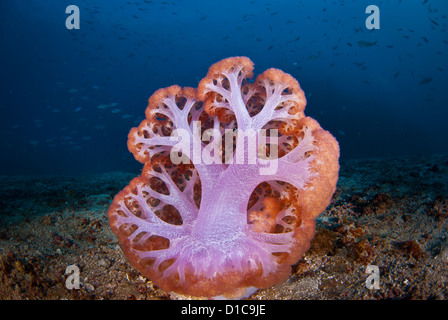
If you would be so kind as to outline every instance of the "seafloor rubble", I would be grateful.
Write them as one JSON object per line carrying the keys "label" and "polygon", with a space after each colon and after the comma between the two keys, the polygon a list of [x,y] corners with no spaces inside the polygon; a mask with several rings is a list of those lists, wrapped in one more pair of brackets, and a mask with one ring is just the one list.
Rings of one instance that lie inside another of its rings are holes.
{"label": "seafloor rubble", "polygon": [[[317,231],[311,248],[299,262],[293,266],[293,274],[287,281],[268,289],[258,291],[250,299],[448,299],[448,155],[342,161],[337,191],[330,206],[317,218]],[[0,299],[170,299],[187,298],[163,292],[129,265],[108,225],[106,213],[114,195],[138,174],[120,173],[109,173],[88,177],[0,177]],[[80,269],[80,289],[66,288],[66,267],[74,264]],[[366,271],[368,265],[379,266],[379,289],[367,289],[366,284],[369,275]]]}

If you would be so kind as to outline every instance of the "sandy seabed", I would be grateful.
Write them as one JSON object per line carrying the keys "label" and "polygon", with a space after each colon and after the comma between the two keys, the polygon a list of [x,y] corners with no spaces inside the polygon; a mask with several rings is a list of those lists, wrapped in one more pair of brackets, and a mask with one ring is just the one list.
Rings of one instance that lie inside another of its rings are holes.
{"label": "sandy seabed", "polygon": [[[363,299],[448,299],[448,155],[354,160],[342,162],[338,187],[331,204],[317,219],[317,229],[311,248],[293,268],[292,274],[288,280],[271,288],[257,291],[251,298],[259,300],[330,299],[358,300]],[[0,299],[177,299],[188,298],[164,292],[129,265],[108,225],[107,210],[113,198],[136,174],[116,172],[79,178],[8,176],[0,176]],[[80,289],[66,288],[66,267],[76,265],[80,271]],[[366,271],[369,265],[377,266],[379,273],[379,288],[366,288],[372,279]]]}

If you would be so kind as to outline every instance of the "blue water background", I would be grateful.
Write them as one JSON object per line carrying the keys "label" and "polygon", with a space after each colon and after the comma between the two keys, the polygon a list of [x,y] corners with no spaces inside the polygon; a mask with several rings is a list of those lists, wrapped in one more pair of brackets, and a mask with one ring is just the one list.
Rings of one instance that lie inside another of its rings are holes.
{"label": "blue water background", "polygon": [[[68,174],[77,175],[115,171],[139,171],[141,166],[126,149],[128,131],[143,119],[148,97],[157,89],[175,84],[195,87],[213,63],[230,56],[249,56],[255,64],[255,75],[273,66],[289,73],[299,81],[306,94],[308,102],[306,114],[317,119],[324,128],[332,132],[341,144],[341,159],[412,155],[424,155],[448,152],[448,32],[448,0],[391,1],[304,1],[292,0],[276,1],[212,0],[190,1],[128,1],[106,0],[72,1],[58,0],[3,0],[0,5],[0,175]],[[365,25],[367,5],[376,4],[380,10],[380,30],[368,30]],[[77,5],[80,10],[80,30],[68,30],[65,26],[67,5]]]}

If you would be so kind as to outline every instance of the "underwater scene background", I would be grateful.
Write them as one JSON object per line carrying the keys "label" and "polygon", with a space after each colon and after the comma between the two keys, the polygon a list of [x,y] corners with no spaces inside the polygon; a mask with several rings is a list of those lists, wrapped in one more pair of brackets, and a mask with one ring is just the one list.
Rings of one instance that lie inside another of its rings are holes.
{"label": "underwater scene background", "polygon": [[[340,174],[336,192],[329,206],[316,220],[316,234],[308,252],[292,269],[292,275],[286,282],[256,292],[250,299],[441,299],[448,298],[448,129],[448,2],[444,0],[389,1],[325,0],[316,1],[290,0],[269,1],[247,0],[210,1],[100,0],[7,0],[0,3],[0,137],[0,299],[182,299],[186,297],[163,291],[129,265],[108,225],[107,212],[114,196],[139,174],[142,166],[127,149],[127,133],[144,119],[149,97],[158,89],[174,85],[196,87],[213,63],[231,56],[247,56],[254,62],[256,75],[269,68],[279,68],[297,79],[307,98],[306,115],[315,119],[338,140],[340,148]],[[82,276],[80,289],[67,287],[67,266],[78,265]],[[380,288],[368,288],[366,268],[371,265],[380,267]],[[368,29],[366,7],[376,5],[380,12],[379,29]],[[80,15],[79,28],[69,29],[71,12],[65,11],[69,5],[78,6]]]}
{"label": "underwater scene background", "polygon": [[[446,123],[448,98],[446,91],[448,76],[447,2],[443,1],[379,1],[375,3],[380,11],[380,29],[366,29],[368,1],[80,1],[47,1],[19,0],[2,2],[0,14],[1,56],[4,63],[0,77],[1,145],[0,174],[82,174],[123,170],[138,170],[138,165],[126,148],[127,133],[143,119],[148,97],[156,90],[173,84],[195,87],[212,63],[231,56],[248,56],[255,64],[256,74],[271,67],[278,68],[290,74],[298,80],[307,97],[307,114],[320,122],[322,126],[334,134],[341,144],[341,159],[443,153],[448,151]],[[66,29],[66,6],[77,5],[80,11],[80,29]]]}

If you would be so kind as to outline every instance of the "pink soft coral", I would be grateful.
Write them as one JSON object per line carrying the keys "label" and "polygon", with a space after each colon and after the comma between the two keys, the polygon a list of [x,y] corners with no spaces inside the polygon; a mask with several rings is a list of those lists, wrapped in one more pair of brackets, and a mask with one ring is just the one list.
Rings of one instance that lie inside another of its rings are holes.
{"label": "pink soft coral", "polygon": [[[116,196],[108,212],[111,228],[117,235],[126,256],[135,267],[164,290],[204,297],[237,297],[285,280],[291,272],[291,267],[308,249],[315,230],[314,218],[329,204],[337,183],[339,149],[337,141],[314,120],[304,115],[306,99],[298,83],[291,75],[275,69],[270,69],[259,75],[252,84],[247,81],[253,74],[253,63],[247,57],[235,57],[223,60],[213,65],[197,89],[174,86],[159,90],[150,98],[145,120],[129,133],[128,148],[144,166],[143,172]],[[258,132],[264,129],[270,129],[264,140],[256,139],[256,161],[253,161],[249,136],[240,133]],[[237,130],[240,134],[230,144],[224,139]]]}

